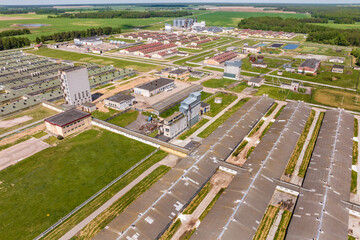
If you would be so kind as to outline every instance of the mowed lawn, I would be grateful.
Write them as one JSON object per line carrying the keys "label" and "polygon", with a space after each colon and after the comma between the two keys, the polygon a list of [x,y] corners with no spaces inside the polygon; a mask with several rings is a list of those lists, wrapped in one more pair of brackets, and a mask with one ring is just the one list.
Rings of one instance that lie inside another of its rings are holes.
{"label": "mowed lawn", "polygon": [[58,146],[46,149],[0,172],[0,239],[32,239],[49,227],[99,190],[154,150],[152,147],[108,131],[97,129],[91,129],[72,138],[63,140]]}
{"label": "mowed lawn", "polygon": [[118,59],[104,57],[87,54],[78,53],[52,49],[46,48],[42,48],[38,50],[32,50],[26,51],[32,54],[53,58],[61,59],[66,60],[83,62],[90,63],[95,63],[101,65],[112,65],[117,68],[127,68],[127,69],[131,68],[135,70],[143,72],[147,72],[155,69],[159,70],[162,68],[151,64],[136,62]]}

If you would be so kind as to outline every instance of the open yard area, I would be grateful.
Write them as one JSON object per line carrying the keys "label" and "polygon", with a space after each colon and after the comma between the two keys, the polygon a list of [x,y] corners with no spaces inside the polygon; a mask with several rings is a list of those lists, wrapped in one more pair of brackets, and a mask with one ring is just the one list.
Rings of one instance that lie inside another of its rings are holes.
{"label": "open yard area", "polygon": [[144,144],[104,130],[92,129],[71,138],[63,140],[59,145],[44,150],[0,172],[0,189],[1,193],[0,204],[0,230],[2,239],[32,239],[49,227],[99,190],[154,150],[154,148]]}
{"label": "open yard area", "polygon": [[358,98],[358,94],[355,92],[350,92],[342,90],[330,89],[325,89],[319,88],[321,89],[316,89],[313,94],[313,102],[316,103],[333,107],[339,107],[344,108],[349,110],[360,111],[360,101]]}
{"label": "open yard area", "polygon": [[[210,104],[210,112],[206,113],[206,115],[213,117],[215,116],[234,101],[235,101],[237,97],[234,95],[226,93],[219,93],[208,99],[206,102]],[[215,103],[215,99],[217,98],[221,98],[223,102],[219,103]]]}
{"label": "open yard area", "polygon": [[134,110],[130,110],[117,116],[110,120],[108,122],[116,125],[122,127],[124,127],[128,125],[136,120],[139,113],[139,112]]}
{"label": "open yard area", "polygon": [[255,95],[259,95],[260,96],[264,94],[268,94],[268,96],[274,99],[281,100],[291,99],[294,100],[301,100],[306,102],[310,102],[311,100],[311,95],[304,94],[300,93],[296,93],[289,90],[285,90],[280,88],[266,85],[262,85],[256,93]]}
{"label": "open yard area", "polygon": [[59,50],[44,48],[37,50],[30,50],[26,52],[47,57],[73,61],[88,63],[95,63],[101,65],[112,65],[117,68],[127,68],[127,69],[131,68],[135,70],[143,72],[147,72],[156,69],[160,71],[161,67],[145,63],[136,62],[118,59],[104,57],[87,54],[78,53]]}
{"label": "open yard area", "polygon": [[6,128],[0,128],[0,134],[2,134],[13,130],[26,125],[31,124],[31,123],[42,119],[58,113],[55,111],[42,106],[38,106],[33,108],[23,111],[22,112],[7,118],[1,119],[0,121],[4,121],[13,120],[26,116],[29,117],[29,120],[22,122],[10,127]]}
{"label": "open yard area", "polygon": [[202,84],[204,87],[215,88],[224,88],[230,85],[231,84],[236,82],[236,80],[226,79],[228,78],[223,78],[221,79],[210,79],[202,83]]}

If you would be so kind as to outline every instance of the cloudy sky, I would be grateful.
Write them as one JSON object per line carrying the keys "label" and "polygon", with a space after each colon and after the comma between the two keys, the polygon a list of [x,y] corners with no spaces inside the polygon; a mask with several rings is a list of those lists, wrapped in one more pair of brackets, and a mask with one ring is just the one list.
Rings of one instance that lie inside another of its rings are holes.
{"label": "cloudy sky", "polygon": [[[168,3],[169,0],[113,0],[10,0],[0,0],[0,5],[39,5],[44,4],[48,5],[57,4],[80,4],[109,3]],[[186,3],[197,2],[209,3],[214,2],[228,2],[249,3],[249,2],[256,3],[322,3],[329,4],[340,3],[345,4],[349,3],[354,4],[360,4],[360,0],[255,0],[251,1],[247,0],[186,0],[172,0],[171,3],[182,2],[180,3],[188,2]]]}

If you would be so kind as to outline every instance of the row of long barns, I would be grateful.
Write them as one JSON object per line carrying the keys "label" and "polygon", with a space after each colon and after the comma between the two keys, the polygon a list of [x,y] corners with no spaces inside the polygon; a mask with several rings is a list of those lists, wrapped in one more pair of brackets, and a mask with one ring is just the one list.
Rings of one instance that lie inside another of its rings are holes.
{"label": "row of long barns", "polygon": [[[55,101],[62,98],[62,91],[60,90],[59,71],[69,70],[75,67],[71,62],[62,61],[25,54],[20,51],[14,51],[12,52],[5,52],[0,54],[0,84],[3,89],[0,93],[0,116],[4,116],[39,104],[43,101]],[[90,86],[93,88],[100,85],[123,78],[130,75],[134,74],[134,72],[126,69],[118,70],[111,66],[101,67],[95,64],[87,64]]]}
{"label": "row of long barns", "polygon": [[[354,116],[342,110],[330,110],[326,112],[304,182],[303,186],[293,186],[280,180],[283,173],[311,112],[311,108],[303,102],[291,102],[287,104],[243,166],[239,167],[232,166],[225,161],[266,113],[275,101],[267,96],[254,97],[203,141],[201,145],[179,163],[128,208],[99,233],[94,239],[157,239],[171,224],[220,166],[228,167],[237,172],[230,184],[198,227],[190,239],[252,239],[255,234],[270,201],[277,187],[280,186],[300,192],[288,230],[286,239],[325,239],[329,240],[346,239],[348,230],[350,185],[352,156]],[[360,207],[352,208],[360,212]]]}

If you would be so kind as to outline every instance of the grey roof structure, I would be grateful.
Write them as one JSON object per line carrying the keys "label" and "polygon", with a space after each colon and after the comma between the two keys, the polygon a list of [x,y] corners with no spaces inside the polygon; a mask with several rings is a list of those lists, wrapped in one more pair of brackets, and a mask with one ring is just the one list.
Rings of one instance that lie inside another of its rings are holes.
{"label": "grey roof structure", "polygon": [[62,127],[67,125],[71,123],[82,119],[86,117],[90,117],[91,115],[90,113],[84,112],[77,109],[71,109],[66,111],[45,119],[45,122]]}
{"label": "grey roof structure", "polygon": [[253,83],[261,83],[264,79],[260,77],[251,77],[248,81],[248,82]]}
{"label": "grey roof structure", "polygon": [[240,60],[233,60],[231,61],[227,61],[225,62],[225,66],[237,67],[241,67],[242,65],[242,61]]}
{"label": "grey roof structure", "polygon": [[179,68],[174,70],[168,73],[173,74],[177,74],[175,75],[183,74],[189,71],[186,69]]}
{"label": "grey roof structure", "polygon": [[252,239],[264,214],[277,185],[272,179],[276,179],[280,178],[283,172],[306,122],[310,112],[310,107],[300,102],[296,103],[290,103],[286,106],[260,142],[255,151],[250,156],[243,166],[244,171],[237,174],[215,204],[212,209],[204,219],[190,239],[238,239],[238,235],[243,239]]}
{"label": "grey roof structure", "polygon": [[115,102],[120,103],[124,101],[129,101],[135,98],[134,96],[129,95],[119,92],[121,93],[118,93],[108,98],[105,99],[111,101]]}
{"label": "grey roof structure", "polygon": [[138,86],[137,87],[137,88],[144,89],[149,91],[153,91],[154,90],[162,87],[174,82],[174,80],[166,78],[160,78],[149,82],[142,84]]}
{"label": "grey roof structure", "polygon": [[153,109],[160,114],[161,113],[170,107],[181,101],[189,96],[191,93],[196,92],[202,91],[203,87],[200,85],[191,84],[190,86],[186,88],[179,92],[175,93],[167,98],[153,104],[151,107]]}
{"label": "grey roof structure", "polygon": [[210,106],[210,104],[205,102],[201,101],[200,105],[201,103],[200,107],[202,108],[206,108],[204,107]]}
{"label": "grey roof structure", "polygon": [[300,67],[303,68],[301,67],[305,67],[313,69],[317,68],[318,64],[319,66],[320,60],[314,59],[307,59],[302,63],[301,63]]}
{"label": "grey roof structure", "polygon": [[326,112],[317,140],[303,184],[304,190],[302,190],[289,226],[286,239],[294,240],[307,239],[330,240],[347,239],[348,231],[349,212],[342,201],[349,201],[350,193],[353,137],[354,129],[354,116],[342,110],[330,110]]}
{"label": "grey roof structure", "polygon": [[333,65],[333,70],[334,68],[337,69],[344,69],[344,66],[342,65]]}
{"label": "grey roof structure", "polygon": [[[138,239],[156,239],[166,229],[169,224],[186,206],[202,187],[211,177],[215,172],[219,165],[218,161],[225,159],[239,143],[251,130],[271,106],[274,101],[266,96],[253,98],[243,105],[243,107],[239,110],[208,137],[200,147],[196,149],[166,174],[160,181],[156,183],[145,193],[147,195],[140,197],[142,201],[136,201],[136,206],[131,205],[121,215],[108,225],[108,229],[104,229],[93,239],[100,239],[105,236],[109,239],[131,239],[132,236],[136,235]],[[160,191],[161,185],[164,186],[165,182],[170,182],[169,187]],[[229,144],[223,152],[219,147]],[[118,232],[117,237],[112,233]],[[146,197],[151,198],[150,203]],[[156,198],[152,197],[154,193]]]}

